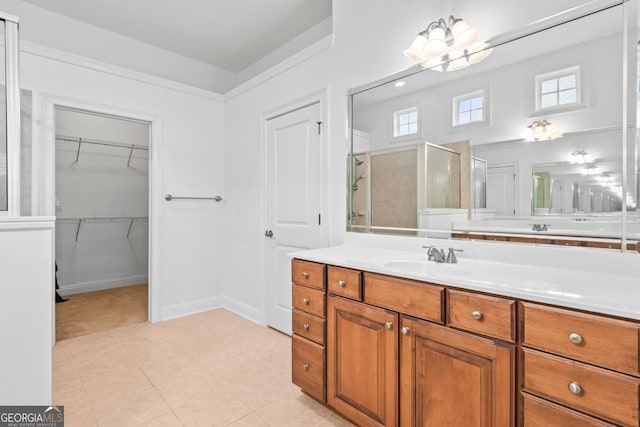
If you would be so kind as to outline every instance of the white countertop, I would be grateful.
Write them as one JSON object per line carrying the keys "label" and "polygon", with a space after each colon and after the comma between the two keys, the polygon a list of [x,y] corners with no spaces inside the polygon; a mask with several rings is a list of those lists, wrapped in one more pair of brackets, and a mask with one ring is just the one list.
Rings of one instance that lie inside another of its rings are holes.
{"label": "white countertop", "polygon": [[640,321],[640,258],[635,254],[616,254],[625,267],[618,269],[608,264],[611,255],[605,255],[602,268],[593,268],[593,253],[586,256],[587,269],[541,265],[534,260],[529,263],[510,263],[479,259],[471,254],[458,255],[458,264],[427,262],[426,250],[420,252],[351,245],[340,246],[290,253],[291,257],[300,259],[423,281],[512,297],[628,318]]}

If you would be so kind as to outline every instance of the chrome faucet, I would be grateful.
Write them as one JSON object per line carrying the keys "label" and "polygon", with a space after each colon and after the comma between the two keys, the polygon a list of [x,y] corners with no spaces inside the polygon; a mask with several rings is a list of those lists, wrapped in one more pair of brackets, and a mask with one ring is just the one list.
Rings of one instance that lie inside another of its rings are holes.
{"label": "chrome faucet", "polygon": [[424,246],[422,247],[428,249],[428,261],[433,261],[439,263],[444,263],[446,259],[445,256],[444,251],[442,250],[437,249],[436,246],[433,245],[429,246]]}
{"label": "chrome faucet", "polygon": [[455,254],[455,252],[463,252],[463,250],[461,249],[455,249],[450,247],[449,250],[447,257],[445,262],[453,264],[453,263],[457,263],[457,258]]}
{"label": "chrome faucet", "polygon": [[533,224],[532,229],[532,231],[548,231],[548,227],[547,224]]}

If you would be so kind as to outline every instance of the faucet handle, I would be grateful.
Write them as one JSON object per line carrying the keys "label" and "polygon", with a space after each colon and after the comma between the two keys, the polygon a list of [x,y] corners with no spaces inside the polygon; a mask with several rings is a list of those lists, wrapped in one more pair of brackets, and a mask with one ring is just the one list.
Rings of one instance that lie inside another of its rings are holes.
{"label": "faucet handle", "polygon": [[428,261],[430,261],[435,260],[435,256],[433,252],[434,248],[435,249],[437,248],[433,245],[423,245],[422,248],[427,249],[428,249],[428,253],[427,251],[428,257]]}
{"label": "faucet handle", "polygon": [[455,252],[463,252],[463,249],[459,249],[451,248],[450,246],[448,254],[446,258],[446,263],[457,263],[457,258],[455,254]]}

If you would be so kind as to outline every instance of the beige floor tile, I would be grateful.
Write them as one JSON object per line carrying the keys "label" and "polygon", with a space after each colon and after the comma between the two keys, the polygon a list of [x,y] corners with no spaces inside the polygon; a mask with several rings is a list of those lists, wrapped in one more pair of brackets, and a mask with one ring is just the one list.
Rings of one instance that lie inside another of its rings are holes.
{"label": "beige floor tile", "polygon": [[93,410],[96,419],[99,426],[134,426],[149,421],[162,415],[170,410],[166,403],[156,389],[149,389],[144,391],[136,393],[111,401],[94,405]]}
{"label": "beige floor tile", "polygon": [[146,362],[141,365],[141,369],[154,386],[158,386],[164,383],[176,380],[187,375],[197,372],[205,374],[206,372],[194,359],[185,354],[180,354],[169,357],[164,357],[150,361],[152,362]]}
{"label": "beige floor tile", "polygon": [[274,427],[287,427],[314,426],[328,418],[331,413],[328,409],[302,393],[298,389],[286,394],[282,399],[278,399],[256,412],[259,417],[264,420],[270,425]]}
{"label": "beige floor tile", "polygon": [[164,414],[140,425],[143,427],[178,427],[183,426],[182,422],[179,420],[173,412],[168,412]]}
{"label": "beige floor tile", "polygon": [[136,393],[151,389],[153,387],[144,374],[137,368],[123,367],[122,371],[114,371],[81,383],[85,394],[89,402],[92,406],[120,398],[124,395]]}
{"label": "beige floor tile", "polygon": [[73,413],[67,413],[67,408],[65,404],[65,418],[64,423],[65,427],[96,427],[97,425],[93,414],[90,409],[86,409],[82,411]]}
{"label": "beige floor tile", "polygon": [[259,418],[256,414],[252,412],[238,420],[228,425],[230,427],[269,427],[269,425],[263,420]]}
{"label": "beige floor tile", "polygon": [[317,427],[355,427],[355,424],[352,423],[336,414],[332,413],[329,417],[320,423]]}
{"label": "beige floor tile", "polygon": [[174,380],[162,384],[156,387],[156,388],[171,408],[174,409],[181,407],[191,402],[196,401],[207,395],[217,391],[226,391],[215,383],[208,373],[196,372],[198,373],[192,373]]}
{"label": "beige floor tile", "polygon": [[79,382],[75,381],[76,382],[71,382],[62,386],[58,385],[53,387],[52,399],[54,404],[64,406],[65,410],[65,415],[80,413],[91,409],[90,408],[89,402]]}
{"label": "beige floor tile", "polygon": [[179,408],[174,410],[179,419],[188,427],[195,426],[225,426],[241,418],[250,412],[250,409],[239,400],[236,396],[231,393],[222,391],[216,391],[204,396],[200,399],[189,403]]}

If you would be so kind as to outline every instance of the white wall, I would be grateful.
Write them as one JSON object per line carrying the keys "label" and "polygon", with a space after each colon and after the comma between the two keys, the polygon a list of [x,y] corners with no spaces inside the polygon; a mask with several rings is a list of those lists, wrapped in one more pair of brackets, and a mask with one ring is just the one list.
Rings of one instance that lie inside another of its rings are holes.
{"label": "white wall", "polygon": [[[34,91],[34,150],[39,152],[34,170],[40,172],[34,181],[43,201],[39,207],[42,213],[53,214],[53,190],[48,173],[53,173],[53,156],[44,159],[41,155],[51,149],[47,136],[52,134],[53,120],[46,108],[50,102],[132,117],[148,117],[153,120],[151,154],[152,196],[150,211],[152,234],[151,262],[152,314],[158,320],[218,305],[222,249],[217,238],[220,228],[221,205],[212,202],[190,201],[165,202],[162,196],[167,193],[178,195],[204,195],[223,194],[223,104],[218,96],[210,92],[191,90],[183,92],[183,86],[166,83],[162,86],[137,80],[112,74],[107,63],[97,70],[76,64],[76,57],[68,57],[58,52],[41,49],[44,53],[21,53],[21,85]],[[153,293],[157,291],[157,298],[153,301]]]}
{"label": "white wall", "polygon": [[[56,214],[58,218],[56,225],[56,261],[59,268],[58,277],[62,295],[144,283],[148,282],[149,200],[149,151],[134,150],[129,161],[130,149],[123,147],[81,144],[79,157],[77,151],[79,138],[149,147],[149,124],[73,111],[57,109],[55,113],[56,135],[64,135],[74,142],[63,139],[56,139]],[[78,224],[79,219],[89,217],[148,217],[135,219],[128,218],[85,220]]]}
{"label": "white wall", "polygon": [[5,405],[49,405],[51,401],[51,360],[53,288],[53,261],[52,257],[54,218],[27,218],[13,221],[4,219],[0,224],[0,269],[2,280],[2,294],[0,298],[0,340],[2,347],[0,354],[0,404]]}

